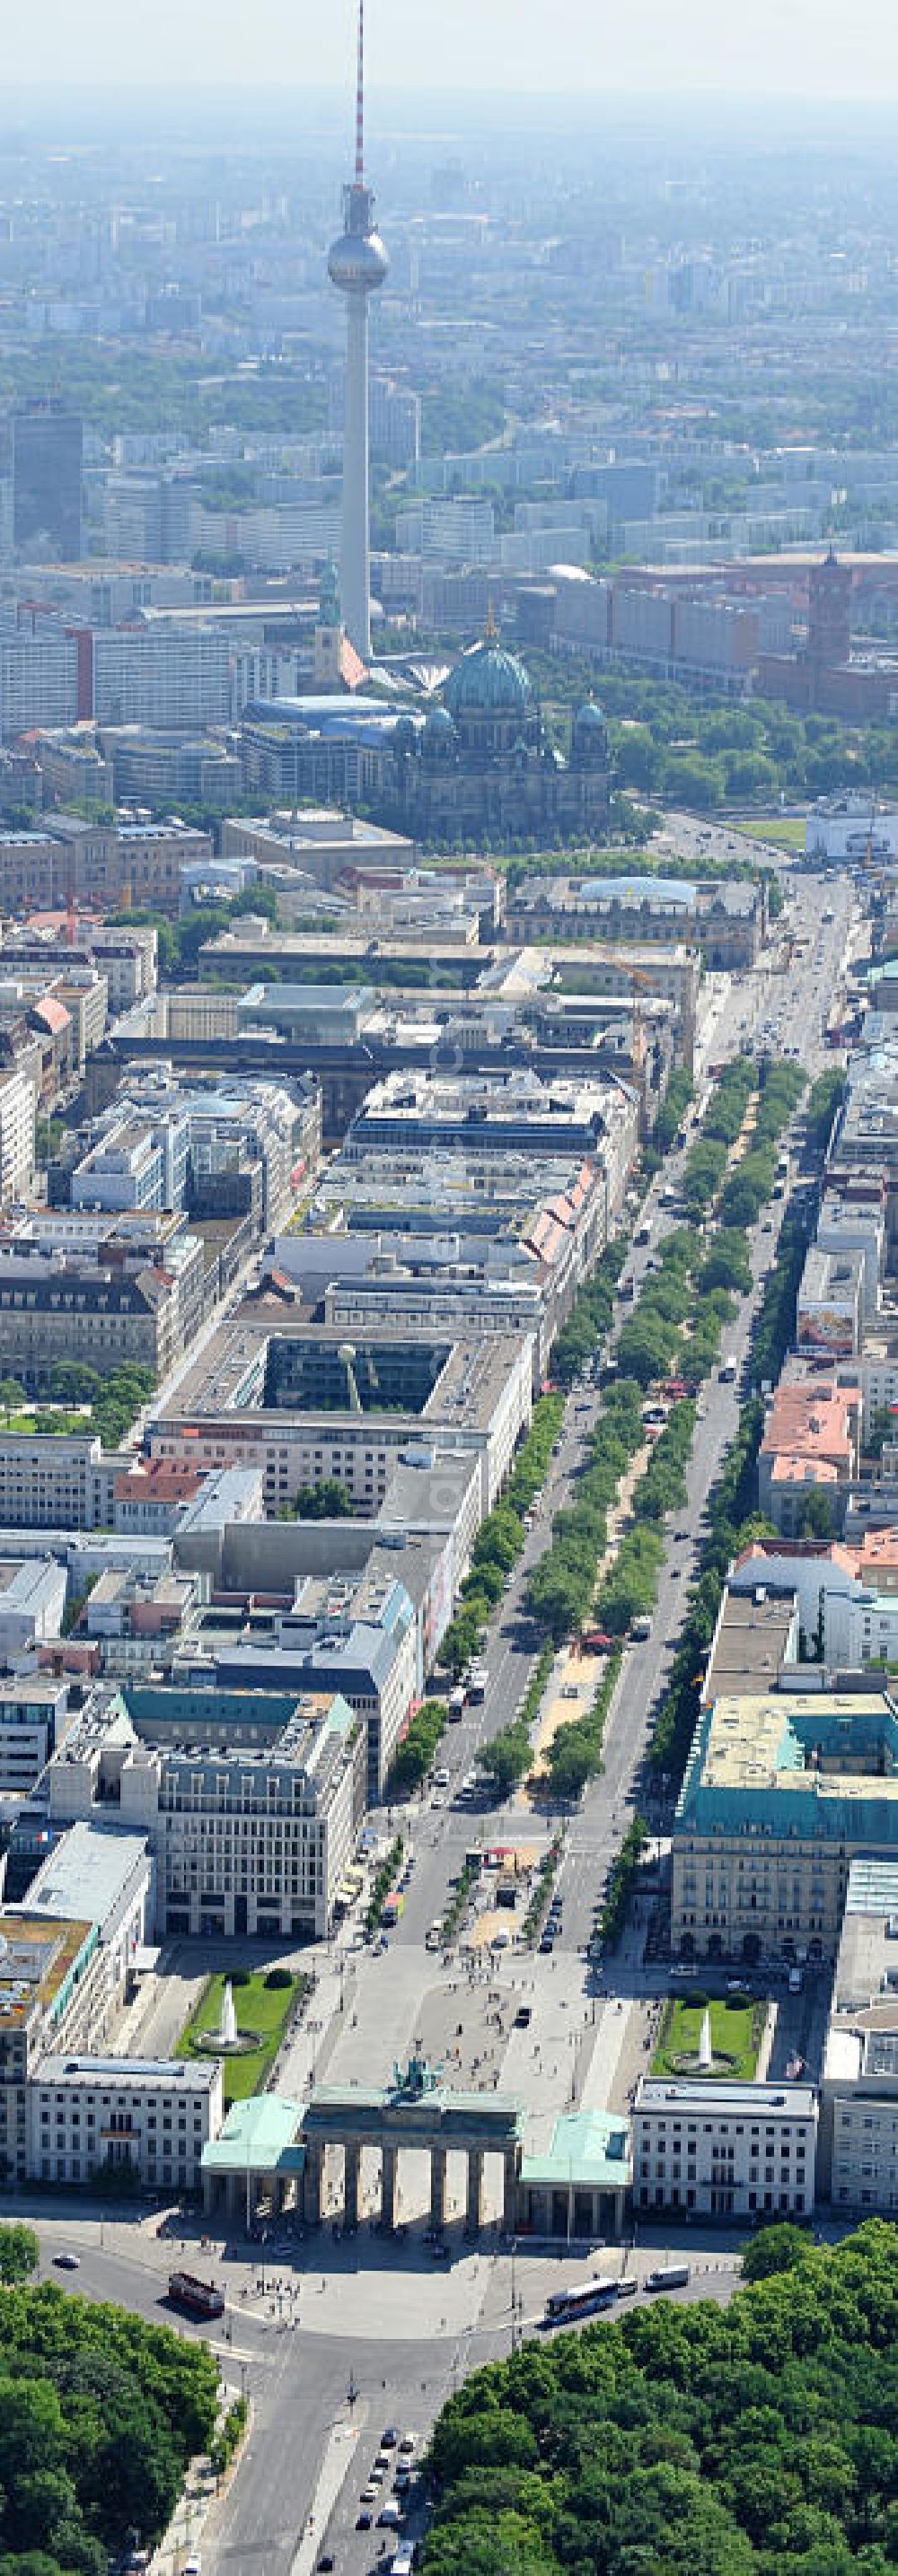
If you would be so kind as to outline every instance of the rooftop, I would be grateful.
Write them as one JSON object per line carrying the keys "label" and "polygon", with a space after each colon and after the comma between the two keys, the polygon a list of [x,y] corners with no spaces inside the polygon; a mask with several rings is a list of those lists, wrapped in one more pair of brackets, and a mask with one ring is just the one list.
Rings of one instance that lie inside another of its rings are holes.
{"label": "rooftop", "polygon": [[93,1932],[93,1921],[83,1916],[77,1919],[38,1912],[29,1906],[22,1909],[6,1908],[0,1916],[0,2029],[25,2025],[37,2006],[46,2014],[61,2003],[75,1964]]}
{"label": "rooftop", "polygon": [[751,1593],[725,1590],[704,1688],[704,1697],[711,1701],[724,1692],[754,1692],[759,1684],[773,1684],[796,1636],[797,1596],[768,1593],[761,1583]]}
{"label": "rooftop", "polygon": [[124,2088],[149,2083],[154,2090],[165,2087],[171,2091],[212,2091],[216,2085],[221,2061],[212,2056],[180,2060],[80,2055],[46,2054],[40,2061],[39,2080],[44,2085],[60,2085],[67,2080],[80,2079],[89,2084],[106,2083]]}
{"label": "rooftop", "polygon": [[860,1407],[859,1392],[826,1381],[800,1384],[784,1383],[776,1389],[769,1406],[761,1444],[762,1452],[789,1451],[823,1460],[827,1458],[847,1466],[852,1458]]}
{"label": "rooftop", "polygon": [[[231,2106],[218,2139],[208,2141],[202,2151],[202,2172],[254,2175],[296,2174],[304,2170],[305,2148],[298,2140],[303,2121],[303,2105],[272,2093],[237,2101]],[[190,2061],[190,2073],[195,2073],[196,2061]]]}
{"label": "rooftop", "polygon": [[522,2156],[520,2174],[521,2183],[554,2188],[576,2187],[614,2189],[629,2187],[632,2176],[628,2121],[619,2115],[589,2109],[561,2116],[555,2123],[547,2153]]}
{"label": "rooftop", "polygon": [[789,1834],[893,1843],[898,1839],[898,1712],[888,1693],[807,1690],[764,1695],[720,1696],[702,1712],[693,1740],[677,1811],[677,1830],[731,1833],[741,1829],[773,1837]]}
{"label": "rooftop", "polygon": [[728,2110],[756,2117],[777,2109],[788,2117],[809,2119],[815,2116],[817,2098],[813,2085],[796,2083],[766,2084],[716,2080],[710,2089],[707,2079],[665,2079],[648,2077],[640,2081],[635,2108],[661,2112],[670,2109],[690,2111],[698,2110],[705,2116],[711,2111],[715,2119]]}
{"label": "rooftop", "polygon": [[44,1912],[58,1918],[85,1917],[102,1927],[137,1869],[147,1862],[146,1835],[120,1827],[77,1821],[39,1868],[29,1890],[29,1901]]}

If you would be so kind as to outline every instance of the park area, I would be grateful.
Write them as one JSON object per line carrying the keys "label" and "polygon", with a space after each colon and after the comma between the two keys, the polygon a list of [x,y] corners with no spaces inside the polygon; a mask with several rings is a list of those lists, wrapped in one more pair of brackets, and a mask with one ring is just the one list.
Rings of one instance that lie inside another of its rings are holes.
{"label": "park area", "polygon": [[[678,2077],[705,2074],[709,2080],[753,2081],[766,2019],[766,2004],[743,1995],[708,2000],[696,1994],[669,2000],[666,2004],[651,2071],[654,2076]],[[701,2066],[702,2031],[706,2009],[710,2019],[711,2065]]]}
{"label": "park area", "polygon": [[176,2055],[183,2058],[213,2057],[220,2052],[224,2063],[223,2090],[226,2105],[259,2093],[275,2060],[291,2016],[310,1990],[312,1980],[275,1967],[266,1971],[233,1970],[230,1977],[238,2036],[236,2048],[215,2047],[220,2028],[225,1978],[223,1972],[211,1976],[177,2044]]}
{"label": "park area", "polygon": [[776,843],[794,852],[804,853],[806,844],[806,825],[804,817],[788,817],[779,813],[751,819],[740,818],[735,827],[741,834],[759,841]]}

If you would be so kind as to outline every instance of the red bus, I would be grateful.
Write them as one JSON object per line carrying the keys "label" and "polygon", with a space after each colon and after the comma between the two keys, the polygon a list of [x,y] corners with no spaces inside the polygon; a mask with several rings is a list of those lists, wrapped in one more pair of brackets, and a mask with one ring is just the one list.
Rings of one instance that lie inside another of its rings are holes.
{"label": "red bus", "polygon": [[223,2293],[212,2283],[208,2283],[185,2271],[175,2271],[169,2276],[168,2291],[169,2299],[192,2316],[202,2319],[211,2319],[224,2313],[225,2302]]}

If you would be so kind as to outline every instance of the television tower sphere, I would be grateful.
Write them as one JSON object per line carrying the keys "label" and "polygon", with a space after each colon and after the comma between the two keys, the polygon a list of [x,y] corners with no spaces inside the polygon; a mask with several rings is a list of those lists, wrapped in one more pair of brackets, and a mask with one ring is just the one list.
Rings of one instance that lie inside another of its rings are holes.
{"label": "television tower sphere", "polygon": [[341,573],[341,601],[343,621],[351,643],[364,660],[370,656],[370,586],[368,416],[368,296],[382,285],[389,269],[385,248],[374,226],[374,197],[363,172],[363,0],[359,0],[355,178],[343,191],[343,231],[328,252],[328,273],[332,283],[347,297],[347,348],[344,411]]}

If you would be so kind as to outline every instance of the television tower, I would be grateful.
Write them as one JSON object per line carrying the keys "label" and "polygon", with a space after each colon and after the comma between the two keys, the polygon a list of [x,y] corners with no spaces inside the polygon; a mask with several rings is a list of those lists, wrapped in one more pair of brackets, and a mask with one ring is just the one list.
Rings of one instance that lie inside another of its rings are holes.
{"label": "television tower", "polygon": [[368,458],[368,297],[383,283],[388,271],[387,253],[374,227],[374,195],[364,178],[363,127],[363,68],[364,0],[359,0],[358,25],[355,170],[353,181],[343,190],[343,231],[328,253],[329,279],[347,297],[347,346],[344,412],[341,574],[341,606],[343,622],[352,645],[365,661],[370,657],[370,580]]}

